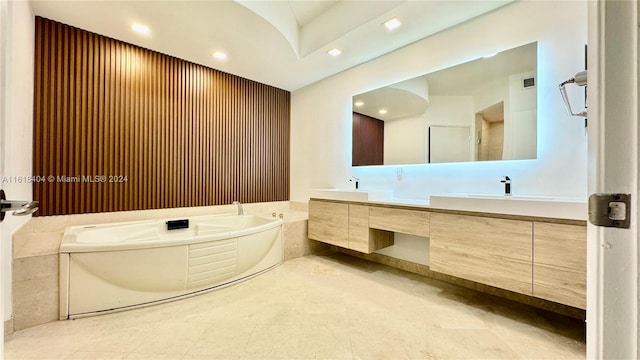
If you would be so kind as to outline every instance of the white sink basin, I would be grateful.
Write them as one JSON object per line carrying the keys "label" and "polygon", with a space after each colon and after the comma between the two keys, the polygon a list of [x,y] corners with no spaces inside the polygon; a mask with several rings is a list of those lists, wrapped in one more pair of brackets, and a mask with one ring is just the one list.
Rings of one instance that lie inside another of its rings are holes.
{"label": "white sink basin", "polygon": [[311,197],[335,200],[352,201],[379,201],[390,200],[392,197],[392,192],[385,190],[365,190],[343,189],[311,189]]}
{"label": "white sink basin", "polygon": [[454,196],[474,198],[488,199],[511,200],[521,200],[544,201],[555,201],[560,198],[555,197],[539,196],[529,196],[513,195],[507,196],[503,195],[483,194],[450,194],[446,196]]}
{"label": "white sink basin", "polygon": [[587,220],[588,216],[587,199],[572,198],[518,195],[509,196],[485,194],[445,194],[445,195],[430,196],[430,206],[434,208],[491,213],[510,214],[517,215],[582,220]]}

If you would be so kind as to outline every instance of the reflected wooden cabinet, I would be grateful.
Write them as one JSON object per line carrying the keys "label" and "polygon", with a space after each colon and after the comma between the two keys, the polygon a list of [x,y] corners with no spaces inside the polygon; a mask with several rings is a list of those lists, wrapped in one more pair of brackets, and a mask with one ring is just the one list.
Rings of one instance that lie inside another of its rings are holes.
{"label": "reflected wooden cabinet", "polygon": [[532,222],[526,221],[491,218],[476,216],[436,213],[432,213],[430,220],[430,266],[431,270],[516,292],[531,295],[532,291]]}
{"label": "reflected wooden cabinet", "polygon": [[533,265],[533,296],[576,307],[586,309],[586,226],[557,224],[534,222]]}
{"label": "reflected wooden cabinet", "polygon": [[365,253],[371,253],[377,250],[388,246],[393,245],[393,232],[369,228],[369,206],[363,205],[328,202],[311,200],[309,203],[309,238],[319,241]]}

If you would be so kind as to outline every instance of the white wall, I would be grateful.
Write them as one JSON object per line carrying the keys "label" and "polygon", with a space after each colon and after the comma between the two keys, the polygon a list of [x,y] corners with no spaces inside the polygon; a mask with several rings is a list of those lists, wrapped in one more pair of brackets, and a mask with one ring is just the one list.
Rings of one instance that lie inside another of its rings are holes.
{"label": "white wall", "polygon": [[[362,188],[393,189],[396,197],[423,199],[434,193],[465,192],[500,193],[502,186],[499,182],[500,176],[509,175],[513,180],[513,194],[569,196],[586,196],[586,169],[587,163],[586,138],[582,120],[566,116],[557,85],[584,68],[584,47],[587,35],[587,7],[584,1],[566,2],[516,2],[478,18],[417,42],[391,53],[328,78],[292,93],[291,126],[291,200],[307,201],[312,188],[348,187],[350,175],[359,176]],[[484,56],[488,54],[529,43],[538,40],[538,159],[530,160],[400,166],[403,174],[400,180],[396,175],[398,166],[351,167],[351,99],[353,95]],[[584,100],[577,91],[571,98],[577,104]]]}
{"label": "white wall", "polygon": [[[7,1],[7,24],[3,26],[3,30],[7,29],[6,45],[6,58],[2,60],[6,73],[4,92],[5,99],[4,118],[4,132],[0,149],[3,153],[4,163],[1,173],[8,179],[0,184],[7,194],[8,200],[29,200],[33,197],[31,184],[24,182],[19,183],[14,180],[32,175],[32,144],[33,86],[34,28],[34,19],[29,3],[25,1]],[[2,225],[2,233],[1,253],[2,259],[3,309],[4,321],[9,320],[12,314],[11,301],[11,235],[28,220],[30,216],[16,217],[8,214]]]}
{"label": "white wall", "polygon": [[536,148],[536,136],[529,136],[535,133],[536,125],[536,92],[535,88],[522,88],[522,79],[534,76],[533,72],[517,74],[509,75],[509,98],[508,115],[509,121],[505,121],[505,152],[503,158],[516,159],[526,159],[535,157],[535,152],[532,150]]}
{"label": "white wall", "polygon": [[506,102],[503,106],[508,107],[509,97],[509,77],[503,77],[481,86],[475,90],[473,95],[474,99],[474,113],[482,111],[502,101]]}

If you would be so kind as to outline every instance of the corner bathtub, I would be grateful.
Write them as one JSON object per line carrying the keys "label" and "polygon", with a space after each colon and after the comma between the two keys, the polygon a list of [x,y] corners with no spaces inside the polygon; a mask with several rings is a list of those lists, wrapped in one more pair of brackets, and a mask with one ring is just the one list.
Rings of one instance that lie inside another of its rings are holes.
{"label": "corner bathtub", "polygon": [[170,300],[206,291],[246,279],[276,266],[283,262],[282,219],[249,215],[191,216],[188,228],[168,230],[167,220],[157,220],[70,227],[65,229],[60,249],[60,320],[131,308]]}

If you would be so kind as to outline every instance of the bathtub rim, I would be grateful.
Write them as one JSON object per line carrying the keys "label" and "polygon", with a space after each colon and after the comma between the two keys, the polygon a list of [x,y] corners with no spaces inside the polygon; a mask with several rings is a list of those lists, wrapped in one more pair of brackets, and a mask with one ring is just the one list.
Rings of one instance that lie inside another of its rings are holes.
{"label": "bathtub rim", "polygon": [[[176,217],[146,220],[82,225],[77,225],[65,227],[59,249],[59,254],[130,250],[167,247],[188,244],[193,244],[240,237],[267,230],[284,224],[284,219],[252,214],[236,215],[238,214],[216,214],[214,215],[203,215],[175,218]],[[169,240],[165,239],[146,241],[140,241],[100,243],[79,243],[75,241],[76,236],[79,232],[111,227],[139,224],[156,224],[170,220],[183,219],[194,219],[228,217],[234,217],[237,216],[256,217],[262,219],[269,220],[266,224],[224,232],[186,237],[181,237]]]}

